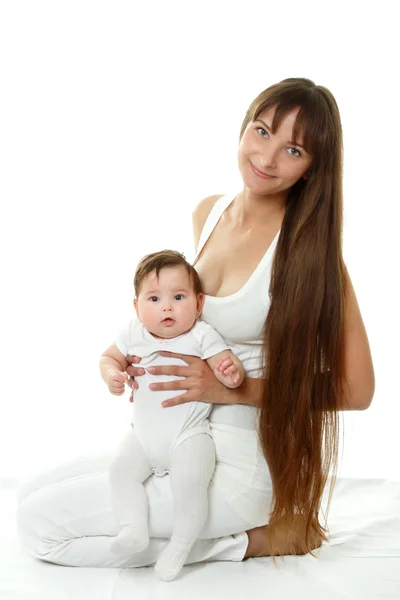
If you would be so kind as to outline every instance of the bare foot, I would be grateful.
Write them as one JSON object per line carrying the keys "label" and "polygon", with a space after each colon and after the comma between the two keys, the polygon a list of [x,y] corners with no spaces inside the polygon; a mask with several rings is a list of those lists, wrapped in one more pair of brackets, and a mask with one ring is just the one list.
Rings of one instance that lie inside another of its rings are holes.
{"label": "bare foot", "polygon": [[247,531],[249,541],[247,549],[245,554],[244,559],[248,558],[252,558],[270,555],[268,542],[269,538],[268,533],[268,525],[256,528]]}
{"label": "bare foot", "polygon": [[[290,531],[277,528],[274,540],[273,554],[276,556],[287,555],[298,555],[305,554],[302,542],[304,539],[304,523],[300,520],[299,524]],[[269,525],[265,525],[247,531],[249,542],[244,558],[270,556],[270,550]],[[313,550],[322,546],[322,538],[313,533],[311,540],[311,549]]]}

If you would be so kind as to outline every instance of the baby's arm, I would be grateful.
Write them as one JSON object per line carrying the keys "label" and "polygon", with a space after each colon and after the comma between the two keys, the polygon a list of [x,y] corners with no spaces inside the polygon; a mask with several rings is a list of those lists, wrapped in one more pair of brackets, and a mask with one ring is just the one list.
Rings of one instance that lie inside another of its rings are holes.
{"label": "baby's arm", "polygon": [[238,388],[242,383],[245,375],[243,366],[239,358],[230,350],[225,350],[207,359],[206,361],[215,374],[216,378],[228,388]]}
{"label": "baby's arm", "polygon": [[115,344],[112,344],[102,355],[100,359],[100,371],[103,379],[107,385],[110,392],[115,395],[123,395],[125,388],[125,384],[128,380],[128,376],[125,371],[129,364],[126,359],[126,358],[119,350]]}

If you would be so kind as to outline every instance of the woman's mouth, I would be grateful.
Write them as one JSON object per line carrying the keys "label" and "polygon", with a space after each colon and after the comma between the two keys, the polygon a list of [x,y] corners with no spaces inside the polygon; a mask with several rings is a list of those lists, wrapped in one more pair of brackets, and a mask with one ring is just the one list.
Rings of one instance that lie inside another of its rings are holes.
{"label": "woman's mouth", "polygon": [[249,161],[250,165],[251,168],[254,173],[261,178],[266,179],[273,179],[277,177],[270,175],[261,172],[253,165],[251,161]]}

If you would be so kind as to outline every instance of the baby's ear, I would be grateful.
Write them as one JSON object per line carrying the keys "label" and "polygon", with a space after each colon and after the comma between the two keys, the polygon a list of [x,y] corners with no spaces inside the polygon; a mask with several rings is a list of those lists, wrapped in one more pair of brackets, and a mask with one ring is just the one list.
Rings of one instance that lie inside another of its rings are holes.
{"label": "baby's ear", "polygon": [[138,311],[138,302],[136,298],[134,298],[133,303],[137,316],[139,316]]}
{"label": "baby's ear", "polygon": [[202,311],[204,304],[205,300],[205,296],[203,293],[199,293],[198,295],[197,293],[197,317],[199,317]]}

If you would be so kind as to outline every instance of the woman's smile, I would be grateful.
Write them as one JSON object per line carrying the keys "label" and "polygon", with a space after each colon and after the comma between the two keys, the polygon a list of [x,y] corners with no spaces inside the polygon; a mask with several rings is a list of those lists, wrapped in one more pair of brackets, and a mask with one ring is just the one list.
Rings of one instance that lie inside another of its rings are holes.
{"label": "woman's smile", "polygon": [[273,179],[277,177],[275,176],[269,175],[265,173],[261,172],[253,165],[251,161],[249,161],[252,171],[258,176],[264,179]]}

